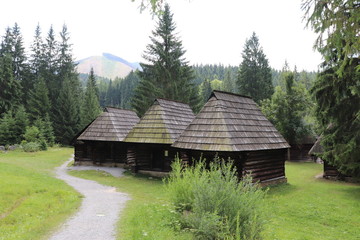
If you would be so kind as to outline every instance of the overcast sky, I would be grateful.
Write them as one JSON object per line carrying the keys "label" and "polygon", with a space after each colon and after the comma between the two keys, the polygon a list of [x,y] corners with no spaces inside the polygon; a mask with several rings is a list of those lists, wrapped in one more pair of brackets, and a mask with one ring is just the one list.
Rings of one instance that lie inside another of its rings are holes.
{"label": "overcast sky", "polygon": [[[317,70],[322,57],[312,49],[316,36],[310,29],[305,29],[305,24],[302,20],[301,0],[169,0],[170,5],[177,27],[178,36],[180,37],[187,52],[185,56],[192,64],[200,63],[207,64],[221,63],[225,65],[239,65],[241,61],[241,54],[246,39],[255,31],[271,66],[277,69],[281,69],[286,59],[291,67],[297,66],[298,70]],[[78,60],[91,56],[100,55],[104,52],[111,53],[132,62],[139,62],[143,60],[141,56],[149,42],[149,37],[155,25],[155,21],[148,11],[140,13],[138,7],[140,0],[133,2],[128,0],[7,0],[2,5],[2,10],[0,16],[0,35],[4,36],[6,26],[12,27],[17,21],[23,35],[26,48],[28,49],[33,39],[35,28],[39,22],[44,37],[52,24],[56,33],[60,32],[64,22],[68,27],[73,47],[74,57]]]}

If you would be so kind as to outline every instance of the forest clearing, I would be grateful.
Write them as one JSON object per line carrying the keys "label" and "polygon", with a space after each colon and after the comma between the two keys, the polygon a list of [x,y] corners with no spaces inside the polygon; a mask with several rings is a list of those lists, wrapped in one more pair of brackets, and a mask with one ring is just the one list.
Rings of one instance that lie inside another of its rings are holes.
{"label": "forest clearing", "polygon": [[[178,0],[136,0],[97,2],[87,5],[89,11],[83,11],[83,4],[62,0],[50,5],[44,4],[19,8],[14,1],[7,1],[4,9],[17,9],[0,15],[0,63],[0,240],[47,239],[109,240],[118,239],[178,239],[215,240],[360,239],[360,4],[358,0],[237,1],[199,0],[181,5]],[[112,168],[125,174],[116,179],[99,166]],[[67,163],[72,155],[74,167],[94,169],[81,171],[69,170]],[[97,45],[109,52],[88,57]],[[131,60],[124,52],[111,52],[124,47],[137,57]],[[136,13],[126,3],[137,2],[141,13]],[[30,22],[40,16],[44,18],[32,23],[35,31],[29,36]],[[59,13],[62,25],[60,29],[52,22]],[[82,48],[87,51],[82,60],[76,53]],[[310,49],[317,52],[317,56],[305,54]],[[144,18],[146,9],[152,14]]]}
{"label": "forest clearing", "polygon": [[[322,165],[313,163],[288,163],[286,165],[286,175],[289,183],[273,187],[268,192],[265,201],[267,205],[266,212],[267,223],[263,234],[265,239],[357,239],[360,233],[360,185],[315,178],[322,170]],[[0,239],[45,239],[69,216],[75,213],[81,201],[81,196],[60,180],[55,179],[54,174],[55,167],[59,166],[69,158],[73,150],[72,148],[52,148],[46,152],[28,153],[14,151],[0,154],[1,172],[0,176],[1,186],[8,186],[0,189],[1,194],[0,227],[1,234]],[[178,232],[176,226],[169,224],[174,217],[163,183],[160,179],[128,174],[121,178],[116,178],[107,173],[99,171],[72,171],[71,175],[96,181],[105,185],[116,187],[118,191],[129,194],[132,199],[128,202],[120,220],[117,225],[117,239],[192,239],[191,232],[182,231]]]}

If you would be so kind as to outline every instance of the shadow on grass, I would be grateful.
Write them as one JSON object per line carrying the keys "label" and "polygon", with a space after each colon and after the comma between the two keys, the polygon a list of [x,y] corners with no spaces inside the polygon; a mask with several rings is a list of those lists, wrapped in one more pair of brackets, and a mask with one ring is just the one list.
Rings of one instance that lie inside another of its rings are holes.
{"label": "shadow on grass", "polygon": [[297,186],[287,183],[283,183],[278,185],[270,186],[268,192],[269,195],[287,195],[292,193],[296,191],[298,188]]}

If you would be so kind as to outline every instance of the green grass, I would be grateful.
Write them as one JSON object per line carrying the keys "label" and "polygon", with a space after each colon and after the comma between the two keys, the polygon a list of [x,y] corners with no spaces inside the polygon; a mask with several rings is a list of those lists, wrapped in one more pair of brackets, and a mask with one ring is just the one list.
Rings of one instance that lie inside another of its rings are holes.
{"label": "green grass", "polygon": [[315,176],[322,173],[322,165],[318,165],[313,163],[287,163],[286,168],[286,173],[289,183],[271,188],[268,195],[270,218],[265,234],[266,239],[321,239],[332,240],[345,239],[349,240],[354,239],[360,239],[360,186],[358,185],[315,178]]}
{"label": "green grass", "polygon": [[[322,179],[318,179],[314,177],[322,172],[322,165],[311,163],[286,163],[286,173],[289,183],[270,188],[267,198],[268,208],[268,220],[264,234],[264,239],[269,240],[279,239],[284,240],[296,239],[303,240],[310,239],[316,240],[323,239],[327,240],[338,239],[354,240],[360,237],[360,186],[341,182],[335,182]],[[128,175],[120,179],[112,177],[108,174],[95,171],[71,172],[71,174],[80,177],[95,180],[103,184],[117,187],[119,191],[128,193],[132,199],[127,205],[118,224],[118,239],[161,239],[193,239],[192,234],[183,232],[178,233],[175,226],[169,224],[173,219],[173,214],[170,210],[168,197],[165,192],[163,184],[160,180]]]}
{"label": "green grass", "polygon": [[52,148],[44,152],[28,153],[17,151],[4,153],[0,153],[0,240],[6,240],[19,239],[23,240],[28,239],[44,239],[70,215],[74,212],[81,202],[80,195],[62,181],[54,178],[54,168],[60,165],[70,157],[73,150],[72,148]]}

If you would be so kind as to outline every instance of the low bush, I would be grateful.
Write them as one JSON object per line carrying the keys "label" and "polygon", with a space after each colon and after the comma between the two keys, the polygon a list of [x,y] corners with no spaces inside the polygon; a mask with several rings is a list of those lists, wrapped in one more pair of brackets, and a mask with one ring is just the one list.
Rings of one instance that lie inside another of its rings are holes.
{"label": "low bush", "polygon": [[41,150],[41,145],[39,143],[35,142],[29,142],[23,141],[22,144],[23,151],[28,152],[36,152]]}
{"label": "low bush", "polygon": [[216,159],[207,166],[205,162],[201,159],[192,166],[183,168],[180,160],[176,159],[172,165],[172,171],[169,177],[166,181],[169,194],[175,208],[179,213],[179,217],[183,227],[191,230],[196,235],[198,239],[248,239],[248,240],[261,239],[261,234],[264,224],[264,199],[266,192],[261,189],[258,185],[253,183],[250,176],[245,176],[240,182],[237,176],[236,168],[233,166],[231,161],[227,161]]}

